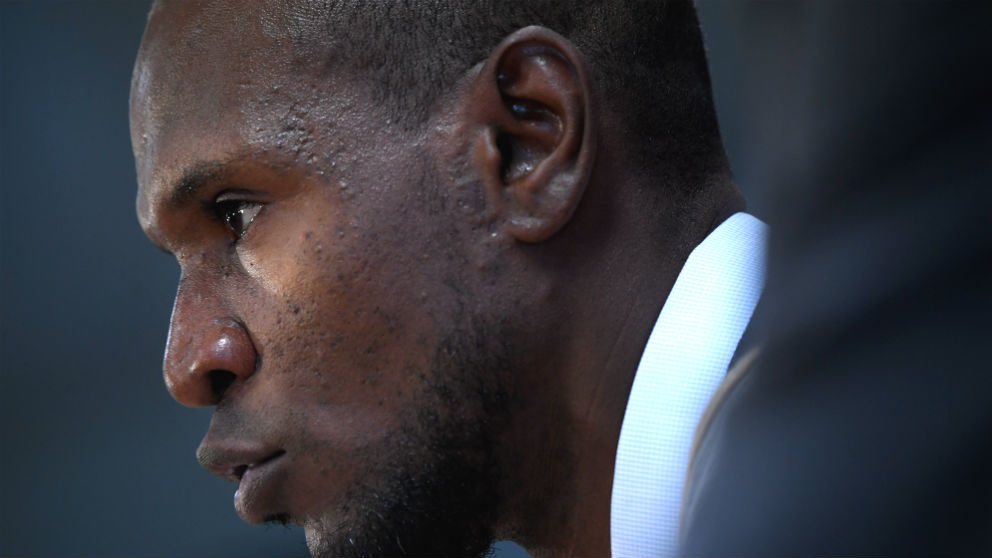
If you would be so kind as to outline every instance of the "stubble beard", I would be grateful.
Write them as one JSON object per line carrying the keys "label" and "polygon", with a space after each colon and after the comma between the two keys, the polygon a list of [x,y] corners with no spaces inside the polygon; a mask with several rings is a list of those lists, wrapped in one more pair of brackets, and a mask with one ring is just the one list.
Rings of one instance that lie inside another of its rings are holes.
{"label": "stubble beard", "polygon": [[347,519],[331,524],[320,520],[306,527],[308,549],[314,557],[342,556],[485,556],[494,540],[500,502],[498,493],[501,477],[496,448],[497,439],[507,421],[507,393],[500,378],[508,369],[505,347],[495,346],[493,341],[505,338],[475,319],[468,327],[449,333],[438,346],[430,372],[422,375],[424,388],[402,428],[388,437],[377,454],[383,456],[362,484],[350,488],[334,516]]}

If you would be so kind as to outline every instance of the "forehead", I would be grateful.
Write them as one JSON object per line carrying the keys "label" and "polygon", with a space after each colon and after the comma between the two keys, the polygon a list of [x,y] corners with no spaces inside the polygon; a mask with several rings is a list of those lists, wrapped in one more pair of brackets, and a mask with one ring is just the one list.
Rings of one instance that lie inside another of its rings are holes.
{"label": "forehead", "polygon": [[188,1],[158,2],[151,12],[136,64],[131,90],[131,129],[139,182],[139,215],[153,193],[185,171],[184,166],[228,160],[250,153],[271,150],[299,153],[312,139],[314,128],[340,121],[342,115],[353,115],[356,107],[341,76],[332,76],[313,54],[299,48],[298,37],[310,34],[302,26],[318,24],[318,19],[295,8],[290,9],[278,2]]}
{"label": "forehead", "polygon": [[151,12],[137,61],[132,86],[131,112],[133,125],[145,134],[161,134],[171,127],[206,117],[209,126],[226,110],[237,108],[246,93],[265,85],[275,85],[286,79],[287,47],[275,32],[274,24],[263,25],[272,10],[250,1],[239,8],[222,2],[158,2]]}

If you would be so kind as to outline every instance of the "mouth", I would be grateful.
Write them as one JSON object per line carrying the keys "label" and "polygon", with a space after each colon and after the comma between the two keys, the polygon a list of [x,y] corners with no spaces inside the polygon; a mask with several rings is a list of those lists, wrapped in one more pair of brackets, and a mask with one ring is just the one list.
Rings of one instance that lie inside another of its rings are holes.
{"label": "mouth", "polygon": [[278,485],[282,484],[287,475],[286,466],[289,460],[284,458],[286,451],[279,450],[256,462],[231,467],[225,476],[237,480],[238,487],[234,495],[234,507],[241,518],[249,524],[258,524],[268,522],[285,523],[289,522],[289,514],[277,509],[279,492]]}

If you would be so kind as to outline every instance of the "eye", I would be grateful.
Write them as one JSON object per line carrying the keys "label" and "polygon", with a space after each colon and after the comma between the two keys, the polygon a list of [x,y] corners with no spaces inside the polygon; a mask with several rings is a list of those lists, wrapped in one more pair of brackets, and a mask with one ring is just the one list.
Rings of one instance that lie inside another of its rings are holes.
{"label": "eye", "polygon": [[262,208],[262,204],[244,200],[222,200],[215,202],[216,213],[227,225],[237,238],[241,238],[247,233],[256,217]]}

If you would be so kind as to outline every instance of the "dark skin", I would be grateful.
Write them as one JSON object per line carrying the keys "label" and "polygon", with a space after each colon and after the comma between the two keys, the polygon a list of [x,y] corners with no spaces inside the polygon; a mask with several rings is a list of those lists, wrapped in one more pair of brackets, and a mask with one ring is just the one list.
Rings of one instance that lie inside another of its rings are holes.
{"label": "dark skin", "polygon": [[[154,10],[137,61],[131,104],[132,136],[139,178],[138,217],[149,238],[176,257],[182,269],[163,370],[170,393],[183,405],[217,407],[197,455],[206,469],[240,484],[234,507],[247,522],[288,521],[304,526],[313,553],[332,552],[340,526],[361,523],[362,487],[389,495],[392,464],[429,472],[445,451],[465,467],[486,471],[493,511],[484,517],[492,536],[516,540],[537,555],[608,555],[610,499],[615,451],[629,391],[644,344],[689,251],[722,220],[743,207],[740,195],[725,175],[716,176],[692,226],[671,226],[669,235],[658,235],[658,215],[674,214],[673,201],[651,200],[656,211],[643,210],[657,183],[626,162],[624,128],[593,90],[585,57],[566,38],[536,26],[513,33],[432,106],[429,124],[410,132],[385,119],[361,77],[318,70],[279,39],[277,11],[238,15],[235,9],[189,2]],[[441,444],[432,430],[468,424]],[[478,391],[499,392],[499,412]],[[467,368],[475,371],[476,388],[464,388]]]}

